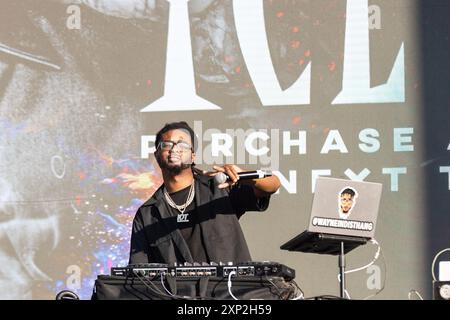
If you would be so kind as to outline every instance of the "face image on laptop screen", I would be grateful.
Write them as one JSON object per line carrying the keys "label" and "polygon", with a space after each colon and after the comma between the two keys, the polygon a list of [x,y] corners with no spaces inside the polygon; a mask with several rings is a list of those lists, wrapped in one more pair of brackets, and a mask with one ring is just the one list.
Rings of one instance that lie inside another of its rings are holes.
{"label": "face image on laptop screen", "polygon": [[345,186],[338,194],[337,201],[337,205],[340,219],[347,219],[350,215],[352,211],[353,208],[355,207],[357,198],[358,198],[358,194],[357,190],[350,186]]}
{"label": "face image on laptop screen", "polygon": [[374,236],[382,189],[382,185],[379,183],[355,181],[333,178],[319,177],[316,181],[316,185],[308,231],[342,235],[355,236],[370,238]]}

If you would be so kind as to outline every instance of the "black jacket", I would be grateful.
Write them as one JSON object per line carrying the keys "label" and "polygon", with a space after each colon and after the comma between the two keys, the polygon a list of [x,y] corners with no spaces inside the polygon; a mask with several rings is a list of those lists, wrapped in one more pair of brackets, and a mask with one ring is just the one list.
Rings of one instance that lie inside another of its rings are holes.
{"label": "black jacket", "polygon": [[[251,261],[250,253],[238,220],[247,211],[264,211],[268,207],[270,196],[257,199],[251,186],[241,185],[230,190],[217,188],[212,177],[195,175],[195,194],[196,212],[199,216],[201,230],[206,252],[211,262],[240,262]],[[194,262],[187,244],[177,226],[177,218],[170,214],[168,205],[164,198],[162,185],[150,199],[139,208],[134,218],[131,238],[130,259],[129,264],[144,263],[157,263]]]}

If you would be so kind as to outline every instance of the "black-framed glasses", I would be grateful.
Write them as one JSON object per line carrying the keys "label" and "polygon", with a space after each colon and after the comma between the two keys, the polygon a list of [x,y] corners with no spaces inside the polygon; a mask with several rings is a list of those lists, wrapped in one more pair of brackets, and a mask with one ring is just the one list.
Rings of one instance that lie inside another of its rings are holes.
{"label": "black-framed glasses", "polygon": [[167,151],[168,150],[170,150],[176,146],[183,151],[185,151],[192,150],[192,146],[188,143],[184,141],[180,141],[176,142],[175,141],[165,140],[166,141],[161,141],[158,146],[159,149]]}

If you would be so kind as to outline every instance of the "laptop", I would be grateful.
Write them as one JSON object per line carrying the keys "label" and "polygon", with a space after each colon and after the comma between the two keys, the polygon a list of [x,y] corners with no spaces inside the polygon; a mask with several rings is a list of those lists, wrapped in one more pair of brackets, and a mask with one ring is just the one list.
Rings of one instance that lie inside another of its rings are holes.
{"label": "laptop", "polygon": [[345,241],[345,251],[346,253],[374,237],[382,190],[382,184],[378,183],[323,177],[318,177],[316,182],[309,224],[306,230],[280,247],[284,250],[334,254],[340,254],[340,242]]}

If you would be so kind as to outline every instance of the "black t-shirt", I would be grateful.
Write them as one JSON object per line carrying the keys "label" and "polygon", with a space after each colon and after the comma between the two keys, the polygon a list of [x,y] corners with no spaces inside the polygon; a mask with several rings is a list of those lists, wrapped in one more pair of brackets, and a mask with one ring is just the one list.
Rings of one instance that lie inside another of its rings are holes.
{"label": "black t-shirt", "polygon": [[[187,215],[183,222],[177,222],[178,227],[190,250],[192,257],[195,262],[210,262],[207,256],[199,223],[198,215],[196,211],[195,198],[188,206],[184,212]],[[177,205],[183,205],[186,201],[188,197],[190,189],[190,186],[173,193],[170,193],[170,196]],[[173,208],[169,204],[170,214],[173,216],[179,216],[181,213],[177,209]]]}

